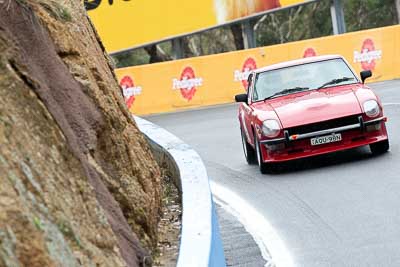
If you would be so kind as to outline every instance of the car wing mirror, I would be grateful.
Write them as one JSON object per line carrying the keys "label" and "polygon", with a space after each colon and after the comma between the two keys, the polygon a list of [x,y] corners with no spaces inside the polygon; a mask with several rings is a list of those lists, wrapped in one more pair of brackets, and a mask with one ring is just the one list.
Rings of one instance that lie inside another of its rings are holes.
{"label": "car wing mirror", "polygon": [[369,70],[364,71],[360,72],[360,76],[361,76],[362,83],[365,83],[365,80],[370,77],[372,76],[372,72]]}
{"label": "car wing mirror", "polygon": [[238,102],[242,102],[247,103],[248,97],[248,95],[246,94],[239,94],[235,96],[235,101]]}

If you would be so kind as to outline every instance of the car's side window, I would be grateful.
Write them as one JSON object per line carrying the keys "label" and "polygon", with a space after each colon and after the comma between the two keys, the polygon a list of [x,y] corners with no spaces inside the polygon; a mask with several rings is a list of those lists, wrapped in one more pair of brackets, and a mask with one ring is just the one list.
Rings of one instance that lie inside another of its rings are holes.
{"label": "car's side window", "polygon": [[252,79],[253,75],[252,73],[250,74],[249,75],[247,79],[247,92],[250,93],[250,89],[252,84]]}
{"label": "car's side window", "polygon": [[[256,77],[255,74],[253,74],[252,79],[252,83],[254,83],[254,85],[252,89],[251,96],[252,94],[252,100],[254,101],[258,100],[258,96],[257,91],[255,87],[255,84],[258,77],[258,74]],[[254,77],[255,75],[255,79]]]}
{"label": "car's side window", "polygon": [[247,86],[246,90],[248,97],[248,101],[250,100],[249,95],[250,97],[251,91],[251,89],[253,81],[253,73],[250,73],[247,78]]}

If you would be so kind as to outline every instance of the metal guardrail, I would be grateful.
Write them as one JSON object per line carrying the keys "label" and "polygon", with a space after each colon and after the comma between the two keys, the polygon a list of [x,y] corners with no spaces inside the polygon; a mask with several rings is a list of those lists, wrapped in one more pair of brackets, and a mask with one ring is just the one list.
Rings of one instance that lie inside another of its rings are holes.
{"label": "metal guardrail", "polygon": [[209,184],[209,179],[206,170],[202,160],[196,151],[176,137],[164,129],[144,119],[134,116],[134,118],[139,128],[148,140],[152,151],[159,164],[167,167],[174,179],[175,183],[180,190],[182,198],[182,226],[179,253],[177,267],[190,267],[201,266],[222,267],[226,266],[222,243],[220,236],[218,222]]}

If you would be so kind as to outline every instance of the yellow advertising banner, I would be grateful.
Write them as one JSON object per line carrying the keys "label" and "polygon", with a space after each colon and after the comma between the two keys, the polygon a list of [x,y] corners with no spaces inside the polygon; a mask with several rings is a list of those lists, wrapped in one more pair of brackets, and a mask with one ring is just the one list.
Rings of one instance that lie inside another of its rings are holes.
{"label": "yellow advertising banner", "polygon": [[270,10],[306,2],[310,0],[204,0],[198,1],[176,0],[88,0],[84,0],[88,13],[94,24],[108,52],[110,53],[132,48],[186,34],[217,26],[245,17]]}
{"label": "yellow advertising banner", "polygon": [[139,115],[175,111],[182,109],[234,102],[234,95],[245,92],[247,75],[254,69],[284,61],[312,56],[328,54],[338,54],[344,56],[356,71],[371,70],[374,76],[367,81],[372,82],[392,79],[400,77],[400,37],[400,25],[303,41],[220,54],[155,64],[131,67],[116,70],[117,77],[123,90],[126,102],[131,112]]}

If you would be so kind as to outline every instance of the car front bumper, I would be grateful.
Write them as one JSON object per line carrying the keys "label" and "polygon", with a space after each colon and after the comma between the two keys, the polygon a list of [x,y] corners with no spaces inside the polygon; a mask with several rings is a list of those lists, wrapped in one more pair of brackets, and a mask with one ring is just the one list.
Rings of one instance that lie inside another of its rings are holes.
{"label": "car front bumper", "polygon": [[[318,132],[289,136],[285,130],[285,137],[269,140],[261,140],[261,150],[264,162],[280,162],[308,157],[354,148],[382,141],[389,139],[388,138],[385,122],[387,118],[383,117],[371,121],[365,122],[361,119],[359,124],[356,124],[343,127],[330,129]],[[342,141],[314,146],[311,145],[311,138],[332,134],[334,133],[340,133],[342,137]]]}

